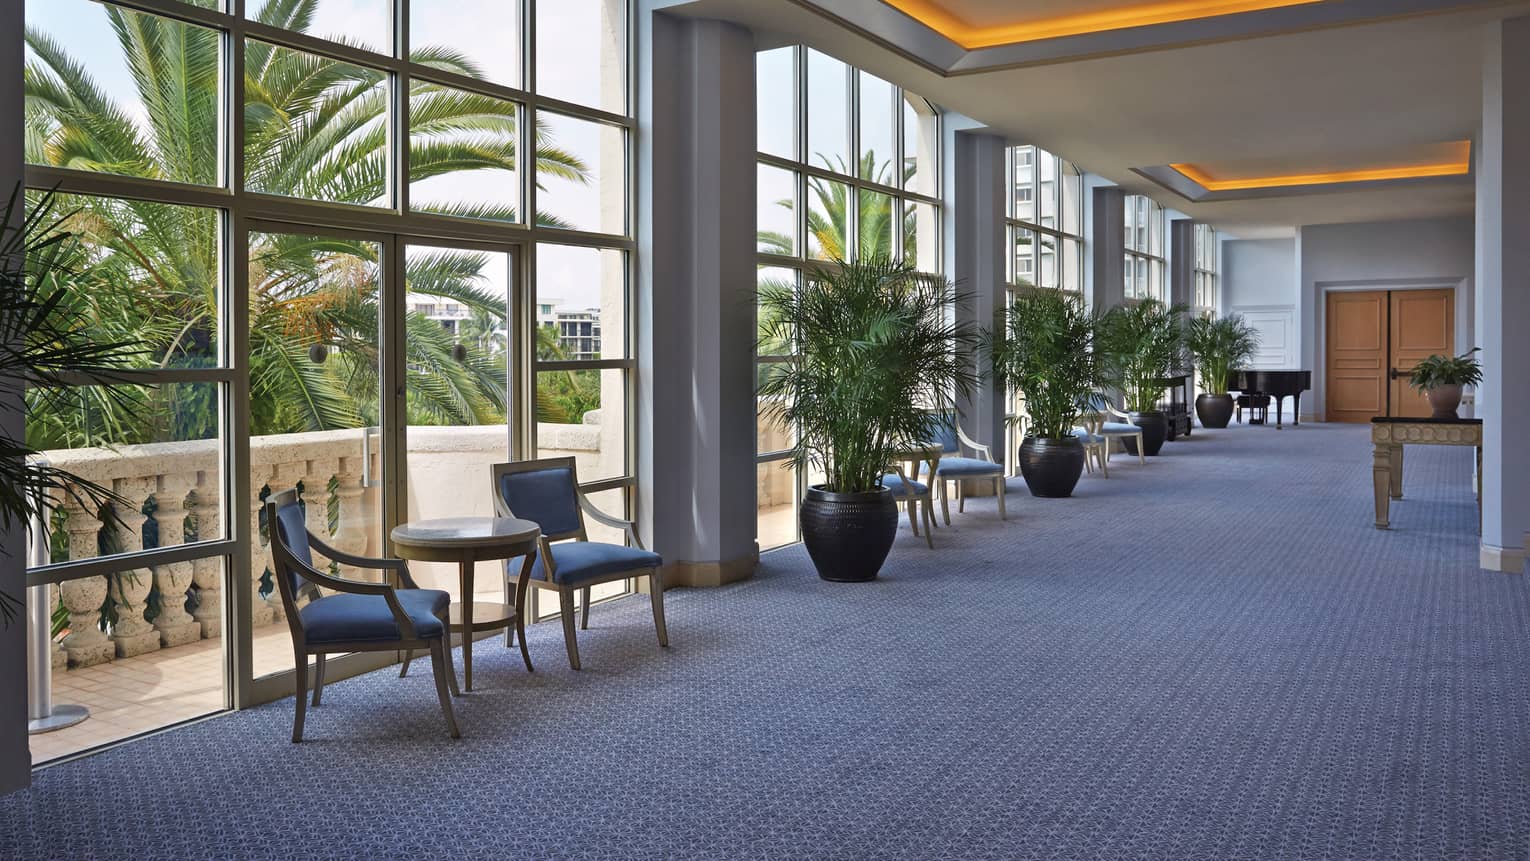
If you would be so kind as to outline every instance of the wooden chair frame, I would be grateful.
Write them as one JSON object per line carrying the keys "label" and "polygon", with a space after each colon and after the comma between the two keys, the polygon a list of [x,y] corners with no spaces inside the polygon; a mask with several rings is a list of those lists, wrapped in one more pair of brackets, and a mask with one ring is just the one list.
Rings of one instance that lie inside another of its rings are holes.
{"label": "wooden chair frame", "polygon": [[901,496],[895,496],[895,501],[904,503],[913,533],[917,537],[921,536],[918,521],[922,519],[926,526],[924,534],[928,547],[933,550],[933,533],[934,525],[933,507],[935,476],[931,476],[924,493],[913,493],[913,482],[908,478],[902,463],[893,463],[890,468],[904,481],[907,492]]}
{"label": "wooden chair frame", "polygon": [[[1107,461],[1111,453],[1110,444],[1112,440],[1122,443],[1122,451],[1126,451],[1123,439],[1135,437],[1139,464],[1146,465],[1145,450],[1142,432],[1105,431],[1102,426],[1100,435],[1105,437],[1105,457]],[[1107,402],[1105,407],[1109,415],[1126,423],[1130,423],[1130,417],[1124,412]]]}
{"label": "wooden chair frame", "polygon": [[[442,637],[421,638],[396,596],[396,588],[418,589],[404,560],[361,557],[333,548],[308,531],[310,548],[337,563],[392,573],[394,583],[376,583],[339,578],[321,571],[297,558],[282,538],[277,513],[280,507],[300,503],[296,489],[271,495],[266,503],[271,565],[293,641],[295,659],[296,705],[292,742],[301,743],[307,702],[309,656],[316,658],[312,692],[312,707],[320,707],[328,654],[373,651],[412,652],[415,648],[430,652],[439,702],[452,738],[461,738],[450,697],[459,695],[449,647],[449,618],[441,617]],[[383,597],[401,634],[397,640],[308,643],[300,618],[299,601],[305,597],[315,601],[323,597],[320,587],[337,592]],[[294,572],[306,582],[295,590],[290,574]],[[400,675],[407,671],[407,661]]]}
{"label": "wooden chair frame", "polygon": [[931,476],[933,482],[938,481],[942,515],[946,526],[951,525],[948,482],[956,482],[959,513],[964,513],[965,492],[963,482],[970,481],[993,481],[1001,520],[1007,521],[1006,500],[1006,478],[1002,464],[997,464],[991,453],[991,447],[977,442],[969,437],[958,424],[955,429],[957,435],[958,447],[957,455],[964,456],[964,449],[971,449],[977,458],[1000,466],[999,472],[991,476],[977,476],[973,477],[955,476],[948,478],[936,475]]}
{"label": "wooden chair frame", "polygon": [[[581,669],[574,623],[574,591],[581,590],[582,606],[580,628],[588,630],[591,587],[606,583],[646,576],[650,582],[650,603],[660,647],[669,646],[663,607],[663,584],[661,570],[653,567],[629,569],[574,585],[555,583],[556,563],[551,547],[554,542],[566,540],[588,541],[585,523],[586,516],[602,525],[623,531],[632,546],[646,550],[637,532],[635,522],[617,518],[600,511],[588,499],[579,485],[575,457],[565,457],[494,464],[491,468],[491,490],[497,516],[537,520],[535,512],[517,513],[511,510],[501,491],[503,477],[521,473],[564,468],[568,469],[577,501],[578,528],[560,533],[550,534],[544,530],[539,539],[538,549],[542,562],[543,578],[528,577],[529,584],[537,589],[556,592],[559,597],[561,619],[569,662],[574,671]],[[505,582],[507,601],[513,587],[507,574]]]}

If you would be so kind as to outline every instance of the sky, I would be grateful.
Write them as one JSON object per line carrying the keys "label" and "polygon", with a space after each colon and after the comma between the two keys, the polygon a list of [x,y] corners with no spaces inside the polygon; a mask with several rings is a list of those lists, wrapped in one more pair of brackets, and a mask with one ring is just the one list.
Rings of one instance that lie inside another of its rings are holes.
{"label": "sky", "polygon": [[[410,29],[413,45],[445,45],[468,56],[492,82],[519,87],[520,41],[515,4],[501,0],[412,0]],[[542,94],[622,112],[621,102],[601,104],[600,19],[602,0],[550,0],[540,6],[538,16],[538,80]],[[103,7],[90,0],[26,0],[26,22],[58,39],[115,102],[141,124],[145,116]],[[572,118],[544,114],[543,121],[553,142],[583,159],[593,177],[588,185],[548,178],[539,196],[540,208],[585,229],[601,229],[600,183],[622,183],[622,176],[601,176],[601,136],[619,135],[620,131]],[[551,246],[538,253],[539,294],[559,300],[560,307],[594,307],[599,304],[600,270],[598,252]],[[391,0],[321,0],[310,33],[321,36],[339,34],[387,52]],[[514,199],[518,183],[512,172],[475,171],[415,184],[410,194],[417,199],[484,201]],[[505,291],[504,267],[490,265],[485,272],[487,289]],[[250,0],[251,15],[264,5],[264,0]],[[606,232],[620,232],[620,224],[606,226]]]}

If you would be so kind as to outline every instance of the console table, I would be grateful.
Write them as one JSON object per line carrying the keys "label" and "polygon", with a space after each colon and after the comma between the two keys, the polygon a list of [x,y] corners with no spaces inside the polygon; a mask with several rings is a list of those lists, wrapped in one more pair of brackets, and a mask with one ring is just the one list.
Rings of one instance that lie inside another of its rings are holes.
{"label": "console table", "polygon": [[1409,444],[1471,446],[1476,449],[1476,496],[1479,518],[1479,533],[1481,529],[1481,479],[1483,432],[1481,419],[1456,419],[1376,417],[1372,419],[1373,471],[1375,502],[1375,526],[1379,529],[1389,529],[1390,500],[1402,498],[1404,446]]}

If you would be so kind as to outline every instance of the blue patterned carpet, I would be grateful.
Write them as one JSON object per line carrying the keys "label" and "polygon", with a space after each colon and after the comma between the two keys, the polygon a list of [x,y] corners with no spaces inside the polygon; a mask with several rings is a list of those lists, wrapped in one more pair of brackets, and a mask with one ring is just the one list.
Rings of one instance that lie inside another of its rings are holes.
{"label": "blue patterned carpet", "polygon": [[1313,426],[1200,432],[1142,468],[1121,457],[1110,481],[1086,477],[1075,500],[1034,500],[1014,481],[1010,523],[998,522],[991,499],[972,503],[929,551],[905,529],[879,583],[847,586],[819,582],[800,548],[767,554],[754,581],[721,589],[670,592],[671,650],[659,651],[641,598],[598,607],[581,642],[587,670],[569,671],[555,625],[532,632],[535,676],[520,669],[518,654],[487,644],[474,655],[481,690],[458,701],[464,739],[447,739],[426,672],[402,681],[386,671],[335,684],[308,720],[309,743],[290,745],[291,700],[213,720],[40,772],[31,791],[0,800],[0,858],[498,858],[1508,859],[1530,857],[1530,589],[1523,578],[1479,572],[1468,451],[1410,448],[1406,500],[1393,507],[1393,532],[1373,530],[1365,428]]}

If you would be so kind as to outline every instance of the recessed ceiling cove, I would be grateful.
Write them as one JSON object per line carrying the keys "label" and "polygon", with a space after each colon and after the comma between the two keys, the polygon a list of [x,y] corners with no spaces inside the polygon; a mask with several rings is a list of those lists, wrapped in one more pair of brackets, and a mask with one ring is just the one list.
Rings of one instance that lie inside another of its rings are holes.
{"label": "recessed ceiling cove", "polygon": [[1286,157],[1214,162],[1180,163],[1137,169],[1137,173],[1151,179],[1194,202],[1254,194],[1306,193],[1327,186],[1354,187],[1358,185],[1414,180],[1467,177],[1471,174],[1471,141],[1461,140],[1448,142],[1400,145],[1358,152],[1340,152],[1301,158]]}
{"label": "recessed ceiling cove", "polygon": [[1194,20],[1295,6],[1314,5],[1326,0],[1163,0],[1156,2],[1124,0],[1033,0],[1021,4],[1007,0],[882,0],[964,48],[975,49]]}

